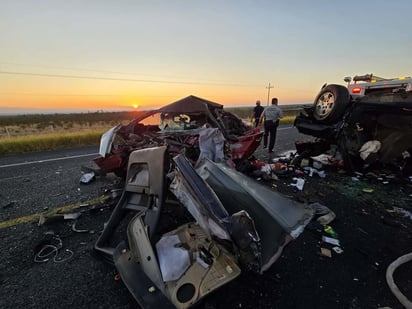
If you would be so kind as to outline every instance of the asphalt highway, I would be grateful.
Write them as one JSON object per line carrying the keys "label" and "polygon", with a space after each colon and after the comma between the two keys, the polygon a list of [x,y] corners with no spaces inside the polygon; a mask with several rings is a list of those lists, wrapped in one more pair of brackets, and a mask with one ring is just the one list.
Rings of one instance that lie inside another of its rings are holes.
{"label": "asphalt highway", "polygon": [[[101,199],[116,186],[118,178],[110,174],[104,177],[98,177],[89,184],[80,184],[81,166],[91,166],[92,159],[98,154],[97,146],[0,157],[0,308],[102,308],[138,309],[136,303],[117,275],[115,268],[99,259],[94,252],[93,247],[104,225],[108,221],[115,202]],[[194,308],[220,309],[283,308],[350,308],[354,309],[373,308],[402,308],[387,286],[385,276],[388,265],[396,259],[412,250],[411,219],[397,212],[396,209],[410,210],[412,191],[410,184],[395,178],[389,178],[385,184],[372,177],[356,179],[332,168],[326,171],[327,178],[305,175],[304,190],[300,191],[291,185],[295,174],[277,180],[262,182],[295,201],[312,203],[319,202],[336,212],[336,218],[331,224],[338,235],[343,253],[332,252],[330,257],[323,255],[321,249],[332,250],[332,246],[322,242],[323,228],[313,220],[301,235],[284,249],[280,257],[268,271],[261,275],[245,271],[237,279],[218,289],[198,304]],[[295,149],[295,141],[312,139],[299,133],[289,125],[279,126],[275,149],[276,154]],[[78,213],[80,205],[81,215],[77,220],[64,220],[38,225],[40,214],[62,209],[67,210],[75,208]],[[395,273],[395,281],[406,295],[411,295],[412,283],[408,264]],[[272,156],[260,146],[254,155],[260,160],[270,163]],[[50,248],[49,256],[44,250],[39,257],[39,250],[46,245]]]}
{"label": "asphalt highway", "polygon": [[[80,185],[79,180],[82,174],[80,170],[81,166],[90,166],[93,158],[98,156],[98,146],[59,150],[0,157],[0,222],[41,212],[45,210],[68,205],[85,202],[99,195],[101,187],[107,179],[100,179],[87,185]],[[275,151],[280,152],[294,149],[294,141],[305,137],[297,132],[295,128],[289,125],[279,126]]]}
{"label": "asphalt highway", "polygon": [[[116,274],[115,269],[99,260],[93,255],[93,246],[111,212],[111,208],[104,208],[83,214],[76,229],[85,229],[85,233],[73,232],[72,222],[66,221],[38,226],[38,217],[41,212],[62,208],[69,209],[82,205],[100,204],[99,199],[109,185],[116,181],[116,176],[97,177],[96,180],[86,185],[79,183],[82,165],[90,166],[93,158],[97,156],[98,146],[86,147],[0,157],[0,308],[130,308],[134,302],[122,282],[114,279]],[[276,152],[294,149],[294,141],[301,137],[291,125],[279,127]],[[40,263],[34,260],[35,253],[43,243],[57,240],[61,248],[59,256]]]}

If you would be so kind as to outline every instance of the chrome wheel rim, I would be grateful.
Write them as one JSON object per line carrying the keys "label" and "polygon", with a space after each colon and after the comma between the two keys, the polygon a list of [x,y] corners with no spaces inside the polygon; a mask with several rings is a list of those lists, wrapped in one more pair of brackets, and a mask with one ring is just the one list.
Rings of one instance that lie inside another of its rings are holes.
{"label": "chrome wheel rim", "polygon": [[316,108],[316,114],[322,119],[326,117],[332,112],[335,102],[335,97],[333,93],[328,91],[327,91],[320,96],[316,103],[315,110]]}

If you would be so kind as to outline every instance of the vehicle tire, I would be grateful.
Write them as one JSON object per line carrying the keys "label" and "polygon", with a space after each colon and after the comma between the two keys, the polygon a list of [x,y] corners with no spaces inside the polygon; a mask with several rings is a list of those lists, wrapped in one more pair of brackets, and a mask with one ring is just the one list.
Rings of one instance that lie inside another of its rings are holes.
{"label": "vehicle tire", "polygon": [[313,114],[314,118],[320,122],[329,123],[334,123],[338,121],[343,115],[345,110],[349,104],[350,100],[349,91],[345,86],[333,84],[329,84],[322,88],[320,92],[317,96],[314,102],[313,109]]}

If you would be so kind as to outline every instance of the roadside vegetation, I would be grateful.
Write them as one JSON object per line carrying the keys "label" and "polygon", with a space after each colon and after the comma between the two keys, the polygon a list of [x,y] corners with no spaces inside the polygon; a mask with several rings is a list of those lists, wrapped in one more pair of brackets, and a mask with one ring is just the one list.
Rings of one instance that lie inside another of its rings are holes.
{"label": "roadside vegetation", "polygon": [[[71,114],[40,114],[30,115],[0,116],[0,155],[6,155],[20,153],[40,151],[74,147],[79,146],[98,145],[101,134],[119,123],[126,124],[143,112],[137,111],[132,112],[102,112]],[[250,121],[253,107],[234,107],[225,109],[230,112],[245,120]],[[287,123],[293,123],[296,112],[294,111],[285,112],[285,116],[281,121],[282,124]]]}

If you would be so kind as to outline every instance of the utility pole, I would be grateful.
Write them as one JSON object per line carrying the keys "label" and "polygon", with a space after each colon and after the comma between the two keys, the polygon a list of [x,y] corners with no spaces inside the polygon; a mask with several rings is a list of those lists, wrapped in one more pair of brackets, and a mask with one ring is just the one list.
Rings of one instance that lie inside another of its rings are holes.
{"label": "utility pole", "polygon": [[274,86],[269,83],[267,87],[265,88],[268,89],[267,104],[268,107],[269,105],[270,90],[272,88],[274,88]]}

